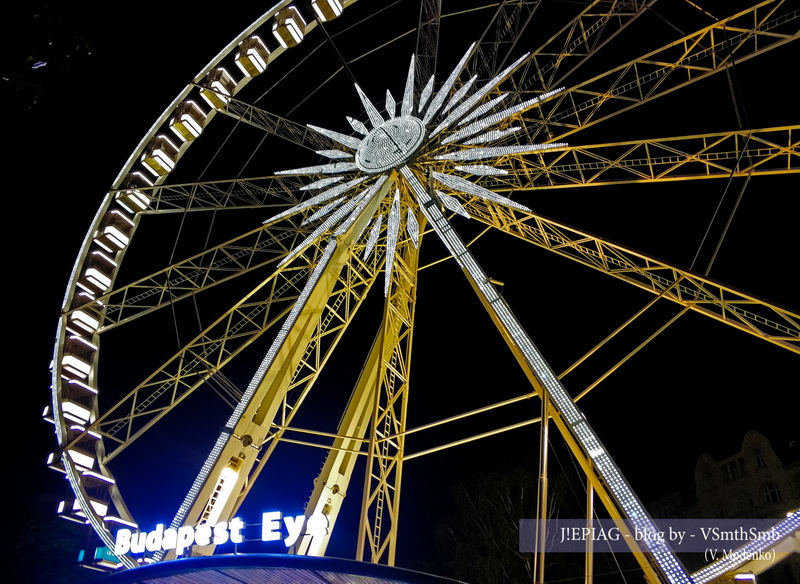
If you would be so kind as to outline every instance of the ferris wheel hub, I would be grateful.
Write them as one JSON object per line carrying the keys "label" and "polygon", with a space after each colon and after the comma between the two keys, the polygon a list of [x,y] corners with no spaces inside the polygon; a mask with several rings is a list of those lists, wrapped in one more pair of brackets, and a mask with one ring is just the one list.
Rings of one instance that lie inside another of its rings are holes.
{"label": "ferris wheel hub", "polygon": [[370,174],[380,173],[404,164],[414,156],[422,145],[426,137],[425,126],[421,120],[412,116],[400,116],[389,120],[377,126],[364,137],[356,153],[355,162],[359,169]]}

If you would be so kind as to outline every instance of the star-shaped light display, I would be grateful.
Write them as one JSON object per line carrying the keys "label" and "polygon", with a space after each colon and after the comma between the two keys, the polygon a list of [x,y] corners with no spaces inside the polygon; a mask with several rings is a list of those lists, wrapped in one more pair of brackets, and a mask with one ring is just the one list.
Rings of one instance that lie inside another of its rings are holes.
{"label": "star-shaped light display", "polygon": [[435,200],[441,208],[470,218],[457,196],[474,196],[526,212],[527,207],[481,186],[464,177],[507,174],[504,169],[490,165],[489,161],[505,156],[528,154],[541,150],[561,148],[566,144],[483,145],[502,140],[522,128],[511,123],[514,117],[546,100],[562,89],[552,91],[510,107],[502,107],[509,94],[497,92],[498,86],[524,62],[528,55],[524,55],[470,95],[477,78],[470,79],[453,93],[458,77],[474,49],[473,43],[438,91],[434,92],[434,77],[427,81],[416,103],[414,96],[415,70],[413,56],[408,71],[402,101],[398,104],[387,89],[384,116],[356,84],[355,88],[364,106],[369,126],[351,117],[346,118],[356,135],[348,135],[312,125],[308,127],[338,143],[344,149],[322,150],[316,152],[333,161],[326,164],[280,171],[276,174],[317,176],[332,175],[311,182],[302,189],[318,192],[301,203],[269,219],[267,224],[316,208],[303,224],[316,226],[312,232],[282,260],[289,262],[323,236],[344,234],[377,196],[392,197],[388,212],[378,210],[369,222],[364,222],[366,235],[365,258],[371,254],[383,228],[386,213],[386,255],[384,292],[388,293],[394,262],[395,250],[402,225],[416,247],[420,238],[416,211],[423,201]]}

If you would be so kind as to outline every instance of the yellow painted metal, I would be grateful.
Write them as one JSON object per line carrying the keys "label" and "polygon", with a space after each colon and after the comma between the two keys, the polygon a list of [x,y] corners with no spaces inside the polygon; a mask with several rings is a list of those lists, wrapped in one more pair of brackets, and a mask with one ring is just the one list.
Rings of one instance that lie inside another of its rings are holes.
{"label": "yellow painted metal", "polygon": [[473,218],[526,241],[595,269],[695,311],[796,353],[800,353],[800,315],[676,267],[543,217],[532,212],[522,212],[489,201],[473,198],[465,203],[465,208]]}
{"label": "yellow painted metal", "polygon": [[[260,450],[268,439],[273,423],[277,418],[284,427],[289,412],[284,407],[287,394],[298,373],[307,365],[308,356],[314,353],[313,346],[325,327],[323,319],[330,323],[335,312],[327,310],[338,284],[349,284],[343,276],[355,264],[351,260],[356,242],[383,198],[388,186],[384,186],[349,229],[339,237],[337,247],[276,354],[271,366],[264,372],[252,397],[198,494],[183,523],[189,525],[198,525],[211,507],[220,517],[228,518],[238,505],[239,495],[246,487]],[[238,461],[238,469],[231,497],[226,500],[214,502],[214,492],[221,475],[231,461]],[[213,545],[195,551],[202,555],[213,552]]]}
{"label": "yellow painted metal", "polygon": [[[273,274],[168,360],[89,426],[87,432],[93,431],[106,439],[107,452],[102,462],[107,463],[135,440],[242,350],[267,330],[280,323],[289,311],[312,267],[307,264],[303,269],[281,270]],[[82,434],[74,442],[81,440]]]}
{"label": "yellow painted metal", "polygon": [[560,86],[564,78],[600,49],[637,17],[643,13],[652,2],[644,0],[606,2],[602,0],[596,0],[590,4],[569,23],[556,33],[531,54],[528,80],[525,84],[525,89],[545,92]]}
{"label": "yellow painted metal", "polygon": [[[373,397],[367,460],[356,559],[393,565],[395,560],[405,435],[413,325],[417,286],[418,248],[408,238],[399,240],[391,284],[385,302],[380,342],[380,365]],[[420,230],[424,232],[424,218],[417,212]]]}
{"label": "yellow painted metal", "polygon": [[[87,428],[108,438],[107,445],[113,445],[102,462],[108,462],[140,436],[263,333],[282,321],[294,302],[313,268],[314,260],[312,256],[308,264],[301,260],[280,268],[202,332]],[[325,300],[340,311],[332,325],[339,336],[349,323],[375,276],[378,265],[378,257],[368,264],[353,260],[343,274],[340,287]]]}
{"label": "yellow painted metal", "polygon": [[737,131],[566,147],[531,155],[506,156],[499,166],[509,174],[481,178],[475,181],[487,188],[497,191],[513,191],[537,189],[557,189],[581,187],[723,178],[734,176],[768,175],[800,173],[800,126],[794,125],[742,131]]}
{"label": "yellow painted metal", "polygon": [[[407,241],[401,242],[381,331],[356,390],[313,496],[314,505],[340,504],[370,415],[369,459],[358,553],[376,562],[394,563],[403,461],[406,411],[417,270],[417,249]],[[796,134],[798,126],[753,131],[567,148],[535,158],[507,158],[510,176],[479,179],[492,190],[571,187],[626,182],[650,182],[735,175],[798,172]],[[222,456],[206,487],[206,495],[223,468],[238,458],[252,465],[258,446],[267,445],[255,473],[239,471],[242,483],[253,480],[292,422],[293,416],[377,273],[377,263],[367,265],[356,259],[352,239],[347,253],[344,245],[329,270],[282,350],[280,366],[268,372],[253,406]],[[571,258],[799,353],[798,315],[556,223],[475,199],[467,203],[468,210],[487,224]],[[257,336],[282,319],[314,264],[310,261],[300,267],[286,268],[261,284],[270,288],[266,301],[247,297],[96,423],[93,429],[123,447],[154,423]],[[218,282],[211,273],[192,273],[214,263],[211,253],[229,254],[243,243],[237,238],[113,293],[125,300],[113,305],[124,309],[131,294],[158,289],[167,300],[146,308],[151,311],[174,300],[169,284],[174,274],[190,270],[184,297]],[[241,206],[261,207],[258,189],[231,194],[212,182],[183,189],[188,204],[169,206],[163,197],[158,212]],[[593,114],[602,104],[593,100],[602,96],[585,83],[569,92],[571,101],[577,95],[592,95],[591,99],[565,112],[580,119],[563,136],[594,123]],[[615,506],[561,420],[560,430],[613,516]],[[772,32],[759,42],[747,58],[798,36]],[[253,326],[251,314],[244,312],[260,303],[271,309],[286,306]],[[645,78],[657,78],[661,69],[645,74],[638,69],[665,64],[642,60],[634,66],[638,87]],[[714,66],[703,71],[708,75],[727,66],[716,40],[711,47]],[[764,2],[760,12],[741,13],[754,18],[757,25],[769,17],[775,2]],[[341,315],[339,302],[349,303],[343,325],[323,324],[325,315]],[[173,394],[167,405],[149,403],[159,390]],[[759,28],[738,29],[730,18],[726,30],[760,36]],[[638,98],[641,103],[677,88],[678,84]],[[727,163],[742,159],[745,142],[752,158],[739,167]],[[234,496],[222,516],[230,516],[242,499]],[[684,53],[684,61],[701,58],[694,45]],[[320,352],[321,337],[334,331],[333,342]],[[640,551],[637,556],[651,582],[654,577]],[[299,387],[301,397],[290,401],[286,394]],[[721,29],[716,25],[706,30],[709,39]],[[686,72],[690,82],[699,78],[690,67]],[[257,251],[257,244],[246,244],[249,255]],[[618,171],[628,174],[623,180],[610,175]],[[242,262],[240,274],[249,269],[249,262]],[[700,144],[691,149],[678,140]],[[283,252],[291,247],[276,239]],[[602,114],[607,118],[628,108]],[[612,98],[623,91],[614,85]],[[578,113],[593,107],[591,116]],[[168,193],[170,187],[161,187],[158,193]],[[136,428],[134,421],[149,420]]]}
{"label": "yellow painted metal", "polygon": [[318,476],[314,483],[314,489],[304,511],[307,518],[316,513],[323,513],[328,519],[328,531],[323,535],[303,535],[296,546],[295,554],[319,556],[324,555],[347,491],[354,467],[359,455],[363,450],[363,439],[367,432],[371,421],[381,359],[381,341],[384,335],[381,329],[373,344],[368,357],[338,428],[338,434]]}
{"label": "yellow painted metal", "polygon": [[486,297],[480,290],[478,282],[474,281],[468,270],[463,270],[476,294],[531,384],[541,399],[549,401],[545,408],[571,452],[593,485],[611,518],[619,529],[644,574],[646,580],[651,584],[660,584],[664,581],[641,548],[636,540],[631,534],[618,504],[596,472],[593,464],[576,439],[570,426],[563,418],[561,412],[551,399],[546,389],[529,365],[525,356]]}
{"label": "yellow painted metal", "polygon": [[[643,56],[572,87],[541,107],[529,110],[532,117],[526,116],[526,133],[529,140],[560,142],[573,133],[598,123],[728,68],[734,61],[738,64],[798,38],[796,14],[791,17],[774,17],[783,0],[768,0],[728,18],[719,20],[711,25]],[[539,136],[545,130],[546,137]]]}
{"label": "yellow painted metal", "polygon": [[296,413],[308,394],[375,280],[379,269],[382,256],[378,254],[369,262],[360,261],[357,256],[362,246],[354,246],[348,262],[341,274],[336,289],[331,295],[313,335],[308,341],[303,354],[281,402],[279,419],[274,421],[259,457],[258,466],[252,471],[247,484],[240,494],[233,509],[233,514],[242,503],[279,443],[302,443],[285,436],[288,431],[303,432],[334,438],[331,446],[307,443],[302,444],[318,446],[346,454],[356,454],[361,442],[357,436],[340,433],[332,437],[326,433],[303,430],[291,426]]}
{"label": "yellow painted metal", "polygon": [[[784,126],[762,129],[569,147],[552,152],[545,151],[535,157],[527,156],[508,157],[500,164],[510,174],[477,178],[475,182],[494,191],[509,191],[560,188],[715,178],[737,176],[800,173],[800,126]],[[106,305],[101,332],[144,315],[268,263],[279,261],[297,241],[300,233],[285,226],[264,226],[98,297]],[[194,191],[201,187],[207,191],[213,187],[219,191],[215,197],[240,191],[222,190],[227,183],[201,183],[158,187],[159,191],[172,189],[192,193],[191,201],[199,198]],[[240,182],[246,185],[264,179],[247,179]],[[250,196],[264,194],[252,186]],[[284,185],[273,190],[282,192],[290,185]]]}
{"label": "yellow painted metal", "polygon": [[[224,243],[211,247],[200,253],[123,286],[116,288],[96,299],[106,307],[98,332],[104,333],[120,325],[134,320],[208,289],[216,285],[254,270],[272,264],[278,264],[301,238],[302,232],[291,227],[262,226]],[[66,311],[66,316],[74,311]]]}
{"label": "yellow painted metal", "polygon": [[[166,183],[150,187],[141,187],[136,190],[149,198],[149,206],[139,214],[146,215],[161,215],[165,214],[230,209],[283,209],[299,202],[299,189],[304,185],[295,177],[269,176],[213,181],[200,181],[174,184]],[[123,194],[129,190],[123,188],[110,191],[111,195]]]}

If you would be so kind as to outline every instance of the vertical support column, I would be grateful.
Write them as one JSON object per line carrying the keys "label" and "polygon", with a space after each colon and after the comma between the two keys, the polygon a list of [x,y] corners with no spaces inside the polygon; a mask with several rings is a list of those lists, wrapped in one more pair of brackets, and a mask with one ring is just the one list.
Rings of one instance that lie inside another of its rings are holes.
{"label": "vertical support column", "polygon": [[538,487],[538,518],[536,532],[536,555],[534,559],[534,584],[544,584],[545,552],[547,531],[546,522],[548,515],[548,479],[549,425],[549,399],[543,394],[541,404],[540,447]]}
{"label": "vertical support column", "polygon": [[394,565],[396,548],[406,421],[414,311],[416,302],[418,249],[406,236],[398,242],[391,282],[385,303],[379,363],[369,435],[369,446],[357,548],[357,560]]}
{"label": "vertical support column", "polygon": [[[320,317],[333,318],[334,311],[327,314],[328,304],[338,286],[349,287],[346,267],[350,261],[352,250],[383,198],[375,195],[355,218],[340,227],[341,232],[330,235],[324,244],[318,242],[314,244],[323,248],[303,288],[243,395],[218,438],[174,518],[170,527],[216,523],[217,519],[227,520],[238,506],[240,494],[247,488],[261,448],[266,442],[274,420],[286,405],[285,398],[295,373],[307,356],[306,350],[312,342],[316,345],[315,333],[320,330]],[[214,549],[214,543],[207,546],[197,546],[193,551],[198,555],[210,555]],[[225,496],[217,495],[222,484],[226,484]],[[164,557],[159,551],[155,556],[158,562]]]}
{"label": "vertical support column", "polygon": [[[593,580],[593,536],[586,538],[585,559],[585,584],[592,584]],[[588,533],[592,534],[593,521],[594,515],[593,503],[594,497],[594,489],[591,481],[587,479],[587,500],[586,507],[587,527],[590,531]]]}
{"label": "vertical support column", "polygon": [[310,517],[316,513],[322,513],[328,520],[328,528],[325,533],[303,534],[292,552],[301,555],[324,556],[329,541],[349,486],[351,476],[358,457],[363,450],[363,440],[372,419],[377,376],[379,370],[381,342],[384,335],[381,329],[376,337],[338,428],[337,435],[320,473],[314,484],[314,489],[305,509],[305,516]]}

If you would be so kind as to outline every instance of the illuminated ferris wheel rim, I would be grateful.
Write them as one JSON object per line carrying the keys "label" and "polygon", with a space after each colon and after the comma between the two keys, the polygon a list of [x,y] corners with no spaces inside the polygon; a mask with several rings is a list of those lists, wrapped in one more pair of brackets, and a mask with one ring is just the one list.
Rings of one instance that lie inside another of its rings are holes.
{"label": "illuminated ferris wheel rim", "polygon": [[[174,99],[149,129],[118,174],[97,212],[75,262],[64,297],[62,312],[74,315],[72,326],[77,327],[79,334],[71,333],[64,320],[59,320],[52,363],[51,404],[44,412],[45,419],[53,422],[58,442],[62,446],[68,444],[69,424],[86,425],[98,415],[63,396],[61,371],[63,367],[65,347],[72,341],[85,351],[99,354],[99,338],[83,339],[87,332],[96,338],[99,321],[93,316],[75,308],[75,298],[86,293],[78,282],[91,270],[91,280],[108,289],[112,289],[118,266],[138,225],[139,213],[148,207],[148,196],[139,187],[158,186],[169,176],[169,172],[160,172],[154,177],[143,172],[145,152],[157,145],[157,136],[164,132],[170,119],[179,121],[184,136],[191,135],[190,139],[168,152],[159,151],[155,159],[156,164],[166,159],[171,165],[163,170],[171,170],[216,112],[213,108],[206,114],[189,97],[201,86],[210,88],[205,95],[213,101],[215,97],[242,88],[252,77],[242,69],[243,78],[232,87],[217,83],[210,78],[223,62],[239,49],[243,41],[254,36],[263,27],[269,27],[279,43],[278,47],[265,53],[258,48],[250,52],[257,71],[283,54],[320,24],[315,18],[306,23],[290,0],[281,0],[226,45]],[[102,518],[109,505],[94,500],[86,494],[85,483],[94,487],[98,484],[115,485],[113,476],[107,467],[95,471],[91,455],[73,448],[75,455],[64,459],[51,455],[47,463],[59,470],[63,468],[76,496],[72,511],[92,526],[106,544],[113,547],[113,539]],[[78,378],[70,380],[72,386],[85,393],[97,395],[93,380],[95,373],[93,358],[88,364],[75,357],[67,366],[79,373]],[[343,9],[355,4],[358,0],[314,0],[313,5],[319,20],[335,18]],[[111,267],[110,274],[87,265],[92,247],[97,245],[98,235],[106,241],[98,255],[101,262]],[[129,517],[110,517],[111,525],[126,527],[136,526]],[[190,105],[182,120],[174,116],[182,104]],[[120,515],[127,513],[124,503],[119,499]],[[70,513],[62,501],[58,512]],[[298,17],[303,24],[302,31],[294,22]],[[123,208],[111,210],[115,203]],[[132,214],[134,218],[125,217],[124,212]],[[331,5],[332,9],[317,7]],[[109,258],[116,250],[116,258]],[[198,110],[205,120],[199,119]]]}
{"label": "illuminated ferris wheel rim", "polygon": [[[177,108],[206,77],[210,73],[246,39],[261,26],[289,5],[287,1],[279,3],[226,47],[186,89],[167,109],[140,144],[114,183],[115,190],[123,191],[124,181],[128,178],[141,157],[153,143],[159,133]],[[109,195],[100,210],[93,226],[90,230],[72,276],[65,304],[65,311],[69,311],[76,292],[79,288],[76,284],[80,278],[86,276],[86,272],[80,273],[86,267],[84,262],[89,254],[89,247],[98,240],[97,234],[108,216],[109,209],[115,201],[126,196],[117,192]],[[60,443],[67,432],[65,425],[82,417],[79,405],[62,401],[62,395],[56,395],[55,388],[61,386],[58,366],[54,370],[54,391],[53,406],[61,415],[56,424],[56,432],[61,434],[59,438]],[[61,351],[70,343],[77,346],[83,346],[86,351],[97,350],[96,344],[92,350],[91,342],[87,343],[85,339],[70,337],[81,335],[69,335],[62,322],[59,328],[59,340],[56,346],[54,363],[63,363]],[[85,481],[102,481],[110,476],[103,473],[85,474],[79,477],[73,464],[74,460],[67,463],[67,475],[73,485],[78,481],[81,486],[77,487],[79,497]],[[86,497],[79,502],[82,512],[88,516],[90,521],[101,514],[91,498]],[[120,235],[121,227],[116,223],[112,229],[104,233],[106,245],[110,245],[112,250],[121,240]],[[76,385],[75,391],[89,391],[93,389],[91,381],[94,373],[93,369],[87,372],[85,387],[80,388],[80,381]],[[81,324],[71,323],[84,331],[91,329],[92,324],[85,315],[78,318]],[[413,155],[420,143],[415,144],[399,158],[400,163]],[[369,165],[362,170],[379,172],[378,168],[391,168],[398,161],[394,161],[387,166],[383,164],[373,167]],[[157,156],[153,156],[155,165],[164,161],[163,155],[169,156],[168,146]],[[104,274],[100,267],[93,267],[92,277],[99,281]],[[81,368],[80,360],[71,360],[72,368]],[[156,178],[155,184],[160,184],[169,173]],[[65,418],[63,411],[65,402],[71,410]],[[173,162],[182,155],[185,150],[182,145]],[[191,127],[191,114],[186,124]],[[125,200],[130,205],[135,205],[135,201]],[[272,55],[277,56],[280,52],[276,50]],[[114,282],[112,273],[109,284]],[[125,244],[119,254],[124,253]],[[70,314],[84,314],[74,311]],[[346,2],[345,7],[353,2]],[[69,289],[73,291],[71,298]],[[138,221],[138,215],[133,221]],[[224,77],[219,80],[224,82]]]}

